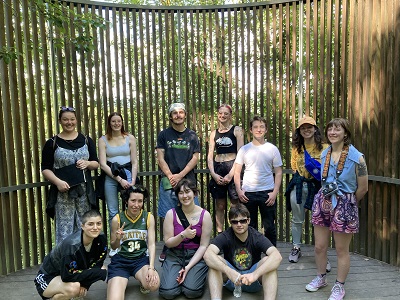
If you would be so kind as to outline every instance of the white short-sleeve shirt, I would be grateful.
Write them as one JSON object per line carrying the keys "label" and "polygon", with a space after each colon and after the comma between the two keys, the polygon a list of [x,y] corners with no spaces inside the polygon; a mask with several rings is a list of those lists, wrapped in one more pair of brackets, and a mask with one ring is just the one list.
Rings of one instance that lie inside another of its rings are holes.
{"label": "white short-sleeve shirt", "polygon": [[245,167],[245,168],[242,186],[242,190],[246,192],[254,192],[274,189],[274,183],[273,172],[274,168],[282,166],[282,161],[280,153],[276,146],[268,142],[261,145],[254,145],[252,141],[239,149],[235,162],[236,163]]}

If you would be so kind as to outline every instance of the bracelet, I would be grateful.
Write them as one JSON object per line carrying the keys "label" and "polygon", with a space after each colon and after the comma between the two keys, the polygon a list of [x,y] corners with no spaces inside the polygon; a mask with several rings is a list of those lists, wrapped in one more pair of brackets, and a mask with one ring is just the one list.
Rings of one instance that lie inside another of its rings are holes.
{"label": "bracelet", "polygon": [[121,183],[122,179],[121,177],[119,181],[118,179],[118,183]]}
{"label": "bracelet", "polygon": [[151,269],[155,271],[157,270],[153,267],[148,267],[148,271],[149,270]]}

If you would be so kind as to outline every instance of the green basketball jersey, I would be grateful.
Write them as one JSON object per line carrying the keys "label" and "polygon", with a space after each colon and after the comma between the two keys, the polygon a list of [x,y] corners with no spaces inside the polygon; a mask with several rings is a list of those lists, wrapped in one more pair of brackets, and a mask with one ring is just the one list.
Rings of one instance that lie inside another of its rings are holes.
{"label": "green basketball jersey", "polygon": [[150,213],[146,211],[142,210],[141,212],[135,220],[131,219],[127,214],[126,211],[119,214],[118,215],[119,222],[120,226],[125,223],[124,230],[124,235],[120,242],[121,248],[118,254],[126,258],[130,259],[134,259],[140,257],[144,255],[148,255],[147,250],[147,237],[149,222]]}

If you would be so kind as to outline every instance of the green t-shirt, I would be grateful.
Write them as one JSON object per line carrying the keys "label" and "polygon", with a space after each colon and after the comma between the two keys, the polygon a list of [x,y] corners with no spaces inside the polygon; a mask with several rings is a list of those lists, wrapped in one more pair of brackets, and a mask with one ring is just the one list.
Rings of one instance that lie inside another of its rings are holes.
{"label": "green t-shirt", "polygon": [[144,255],[148,255],[147,250],[147,239],[150,213],[146,211],[142,210],[141,212],[135,220],[131,219],[125,212],[118,214],[119,224],[125,224],[124,229],[124,235],[120,242],[122,249],[117,253],[126,258],[131,259],[135,259]]}

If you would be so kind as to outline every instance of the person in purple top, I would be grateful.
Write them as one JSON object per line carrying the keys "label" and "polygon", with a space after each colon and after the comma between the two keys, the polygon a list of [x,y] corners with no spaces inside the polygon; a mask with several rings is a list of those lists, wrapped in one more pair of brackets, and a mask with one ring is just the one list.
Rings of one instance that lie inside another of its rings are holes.
{"label": "person in purple top", "polygon": [[[162,266],[163,270],[160,281],[159,295],[166,299],[172,299],[182,294],[189,298],[197,298],[203,296],[208,268],[203,259],[203,256],[209,243],[212,229],[212,220],[209,212],[194,203],[194,197],[199,193],[195,183],[187,179],[183,179],[175,186],[175,193],[179,201],[179,206],[168,211],[165,218],[163,227],[164,241],[168,249]],[[180,209],[182,213],[180,217],[178,213]],[[184,226],[185,222],[190,225]]]}

